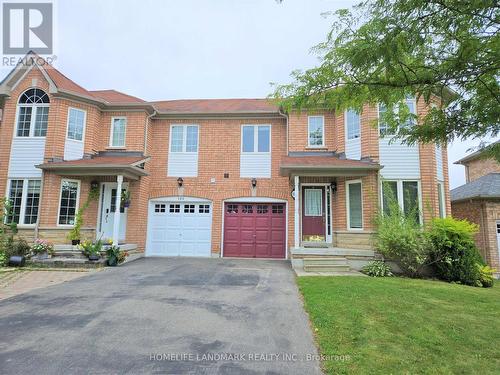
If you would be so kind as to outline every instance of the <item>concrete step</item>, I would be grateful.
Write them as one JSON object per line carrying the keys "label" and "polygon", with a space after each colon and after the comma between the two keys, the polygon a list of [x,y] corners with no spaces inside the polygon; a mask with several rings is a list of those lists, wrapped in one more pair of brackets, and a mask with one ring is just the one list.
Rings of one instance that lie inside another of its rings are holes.
{"label": "concrete step", "polygon": [[338,265],[322,264],[318,264],[310,265],[304,264],[304,271],[309,272],[349,272],[350,270],[350,266],[348,265]]}
{"label": "concrete step", "polygon": [[306,248],[303,247],[299,248],[292,248],[292,258],[305,258],[319,256],[339,256],[348,258],[353,257],[364,257],[371,258],[375,257],[375,251],[368,249],[353,249],[333,247],[325,248]]}
{"label": "concrete step", "polygon": [[340,257],[323,257],[317,256],[319,257],[307,258],[303,258],[303,262],[304,266],[323,265],[348,265],[348,261],[346,258]]}

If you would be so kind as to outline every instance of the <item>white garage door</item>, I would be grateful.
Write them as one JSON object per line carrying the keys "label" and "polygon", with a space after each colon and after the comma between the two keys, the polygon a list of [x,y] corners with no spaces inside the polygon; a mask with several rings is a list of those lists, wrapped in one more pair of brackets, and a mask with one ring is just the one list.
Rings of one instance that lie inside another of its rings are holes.
{"label": "white garage door", "polygon": [[208,257],[211,255],[211,235],[212,213],[212,206],[210,202],[185,202],[151,201],[149,208],[147,245],[146,254],[149,256],[185,256]]}

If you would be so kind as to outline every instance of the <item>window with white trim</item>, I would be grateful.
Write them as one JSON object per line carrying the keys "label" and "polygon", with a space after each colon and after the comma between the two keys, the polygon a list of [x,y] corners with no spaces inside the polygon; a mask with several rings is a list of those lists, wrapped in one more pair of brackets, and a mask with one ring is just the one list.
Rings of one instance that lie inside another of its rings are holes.
{"label": "window with white trim", "polygon": [[78,203],[79,191],[80,186],[79,181],[69,180],[62,180],[61,185],[60,204],[58,222],[59,225],[75,225],[75,218],[78,207]]}
{"label": "window with white trim", "polygon": [[304,215],[309,217],[313,216],[314,217],[323,216],[323,202],[322,204],[323,196],[323,189],[306,188],[304,191]]}
{"label": "window with white trim", "polygon": [[446,216],[445,199],[444,190],[444,186],[442,182],[438,182],[437,185],[439,213],[439,217],[441,218],[445,218]]}
{"label": "window with white trim", "polygon": [[112,118],[111,134],[110,147],[125,147],[126,135],[127,118],[123,117]]}
{"label": "window with white trim", "polygon": [[391,201],[395,201],[403,212],[407,215],[414,215],[417,222],[421,223],[420,210],[421,212],[420,199],[420,189],[419,182],[415,180],[384,180],[382,183],[382,207],[385,214],[390,214],[390,207]]}
{"label": "window with white trim", "polygon": [[247,153],[270,153],[270,138],[271,130],[269,125],[244,125],[242,128],[242,152]]}
{"label": "window with white trim", "polygon": [[308,147],[324,147],[324,116],[308,116]]}
{"label": "window with white trim", "polygon": [[83,137],[85,125],[85,111],[74,108],[70,108],[68,112],[67,136],[67,139],[75,140],[79,141],[83,141]]}
{"label": "window with white trim", "polygon": [[360,114],[354,110],[348,110],[345,112],[346,120],[346,127],[347,139],[349,139],[347,140],[360,138],[360,131],[361,123]]}
{"label": "window with white trim", "polygon": [[7,222],[20,224],[31,225],[36,223],[38,216],[40,200],[41,181],[32,179],[16,179],[9,181],[8,189],[9,189],[8,197],[11,209],[11,214],[6,220]]}
{"label": "window with white trim", "polygon": [[347,206],[348,216],[348,229],[363,229],[362,197],[362,185],[361,181],[348,181],[346,184]]}
{"label": "window with white trim", "polygon": [[18,103],[18,113],[16,133],[16,137],[45,137],[47,132],[49,108],[50,101],[48,96],[42,89],[29,89],[20,96]]}
{"label": "window with white trim", "polygon": [[[398,129],[390,129],[388,125],[382,119],[384,115],[387,111],[387,109],[385,105],[379,102],[378,107],[378,113],[379,133],[381,137],[388,135],[394,135]],[[416,115],[416,98],[408,97],[405,101],[405,103],[408,108],[410,114]],[[410,127],[415,125],[415,119],[412,117],[407,120],[404,124],[399,125],[400,128]],[[395,108],[395,114],[399,113],[398,112],[398,108]]]}
{"label": "window with white trim", "polygon": [[175,152],[194,153],[198,152],[198,125],[173,125],[171,128],[170,152]]}

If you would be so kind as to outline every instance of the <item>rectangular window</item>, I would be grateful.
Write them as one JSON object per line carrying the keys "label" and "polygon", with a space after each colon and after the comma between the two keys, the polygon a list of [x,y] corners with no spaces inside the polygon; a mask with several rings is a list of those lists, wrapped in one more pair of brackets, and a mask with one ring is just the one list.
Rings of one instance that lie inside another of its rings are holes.
{"label": "rectangular window", "polygon": [[257,214],[267,214],[268,212],[268,205],[257,205]]}
{"label": "rectangular window", "polygon": [[198,152],[198,125],[175,125],[171,127],[171,133],[170,152],[183,152],[194,153]]}
{"label": "rectangular window", "polygon": [[242,128],[242,152],[249,153],[270,153],[271,142],[270,135],[271,131],[271,127],[268,125],[244,125]]}
{"label": "rectangular window", "polygon": [[67,138],[73,140],[83,141],[83,136],[85,124],[85,111],[73,108],[70,108],[68,115]]}
{"label": "rectangular window", "polygon": [[361,124],[360,121],[360,114],[353,110],[347,110],[346,113],[346,121],[347,135],[347,139],[353,139],[360,138],[360,128]]}
{"label": "rectangular window", "polygon": [[283,214],[283,206],[281,205],[273,205],[272,208],[272,213],[275,214]]}
{"label": "rectangular window", "polygon": [[210,213],[210,205],[208,205],[200,204],[199,207],[199,213],[208,213],[206,214]]}
{"label": "rectangular window", "polygon": [[322,216],[322,199],[323,193],[322,195],[323,189],[305,189],[304,192],[305,197],[304,198],[305,207],[304,208],[304,216]]}
{"label": "rectangular window", "polygon": [[75,217],[78,205],[79,182],[70,180],[62,180],[61,189],[60,206],[59,213],[59,217],[58,221],[59,225],[74,225],[75,221]]}
{"label": "rectangular window", "polygon": [[232,204],[228,204],[226,210],[227,213],[230,214],[237,214],[238,212],[238,205]]}
{"label": "rectangular window", "polygon": [[[378,103],[379,133],[382,138],[386,135],[394,135],[396,129],[390,129],[386,123],[381,120],[383,116],[387,111],[387,109],[385,105]],[[416,102],[415,98],[407,98],[405,101],[406,106],[407,106],[410,113],[414,115],[416,114]],[[400,127],[407,127],[415,125],[415,119],[411,118],[403,124],[400,124]],[[399,108],[395,108],[395,113],[397,114]]]}
{"label": "rectangular window", "polygon": [[180,213],[180,204],[170,204],[169,207],[169,212],[172,213]]}
{"label": "rectangular window", "polygon": [[41,180],[18,179],[20,180],[10,180],[9,187],[9,192],[8,196],[11,207],[11,214],[7,219],[8,222],[13,222],[19,224],[26,224],[30,225],[36,223],[38,216],[40,198]]}
{"label": "rectangular window", "polygon": [[35,224],[37,220],[38,216],[40,196],[41,182],[40,180],[29,180],[28,182],[24,215],[24,224]]}
{"label": "rectangular window", "polygon": [[112,121],[111,137],[111,141],[110,146],[113,147],[125,147],[126,134],[126,130],[127,118],[113,118]]}
{"label": "rectangular window", "polygon": [[48,117],[49,107],[37,107],[36,109],[36,113],[34,127],[34,136],[37,137],[44,137],[46,136],[48,121]]}
{"label": "rectangular window", "polygon": [[18,119],[17,132],[17,136],[20,137],[29,137],[30,135],[30,131],[32,111],[34,109],[31,107],[19,107]]}
{"label": "rectangular window", "polygon": [[165,213],[166,211],[166,204],[155,204],[155,213]]}
{"label": "rectangular window", "polygon": [[382,186],[382,200],[383,210],[386,215],[390,215],[390,208],[392,203],[398,204],[399,201],[398,196],[398,186],[397,181],[383,181]]}
{"label": "rectangular window", "polygon": [[184,213],[195,213],[195,205],[193,204],[185,204],[184,207]]}
{"label": "rectangular window", "polygon": [[445,201],[444,194],[444,187],[442,182],[438,182],[437,186],[438,194],[439,215],[439,217],[444,218],[446,217]]}
{"label": "rectangular window", "polygon": [[362,229],[362,187],[361,182],[347,182],[347,194],[348,216],[348,229]]}
{"label": "rectangular window", "polygon": [[11,213],[7,220],[10,223],[19,223],[21,212],[22,203],[23,197],[23,186],[24,180],[10,180],[9,198]]}
{"label": "rectangular window", "polygon": [[308,147],[320,147],[324,146],[324,116],[308,116]]}
{"label": "rectangular window", "polygon": [[419,211],[418,185],[418,181],[402,181],[403,190],[403,200],[404,198],[403,206],[404,212],[407,216],[409,215],[413,215],[418,223],[420,214]]}

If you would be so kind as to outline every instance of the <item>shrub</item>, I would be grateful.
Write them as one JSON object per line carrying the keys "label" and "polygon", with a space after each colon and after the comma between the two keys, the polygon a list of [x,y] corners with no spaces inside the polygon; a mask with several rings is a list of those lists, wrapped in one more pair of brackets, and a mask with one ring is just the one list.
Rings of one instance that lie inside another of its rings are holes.
{"label": "shrub", "polygon": [[413,212],[406,214],[400,209],[397,202],[393,201],[389,203],[390,208],[385,214],[382,210],[376,217],[376,222],[377,232],[375,242],[375,249],[385,257],[395,262],[405,275],[412,277],[419,276],[422,270],[429,262],[429,248],[427,239],[420,225],[417,220],[418,215]]}
{"label": "shrub", "polygon": [[31,247],[25,239],[21,238],[18,239],[9,241],[9,245],[7,249],[6,250],[6,254],[8,257],[13,256],[29,256],[31,252]]}
{"label": "shrub", "polygon": [[6,266],[8,262],[8,258],[5,252],[4,251],[0,251],[0,267]]}
{"label": "shrub", "polygon": [[391,268],[389,265],[382,261],[374,261],[369,263],[363,267],[362,271],[369,276],[376,277],[388,277],[393,276],[392,271],[391,273]]}
{"label": "shrub", "polygon": [[474,242],[474,235],[478,229],[477,225],[470,223],[465,220],[459,220],[448,217],[434,219],[428,235],[431,245],[431,249],[430,256],[437,275],[441,279],[451,282],[457,282],[468,285],[477,286],[482,286],[480,268],[485,264]]}
{"label": "shrub", "polygon": [[106,250],[107,256],[107,262],[109,266],[115,266],[119,264],[123,263],[128,255],[128,253],[120,250],[120,247],[113,245],[112,245]]}
{"label": "shrub", "polygon": [[487,265],[483,266],[478,264],[477,266],[479,271],[480,279],[480,281],[483,287],[488,288],[493,286],[494,280],[494,274],[495,270],[488,266]]}

